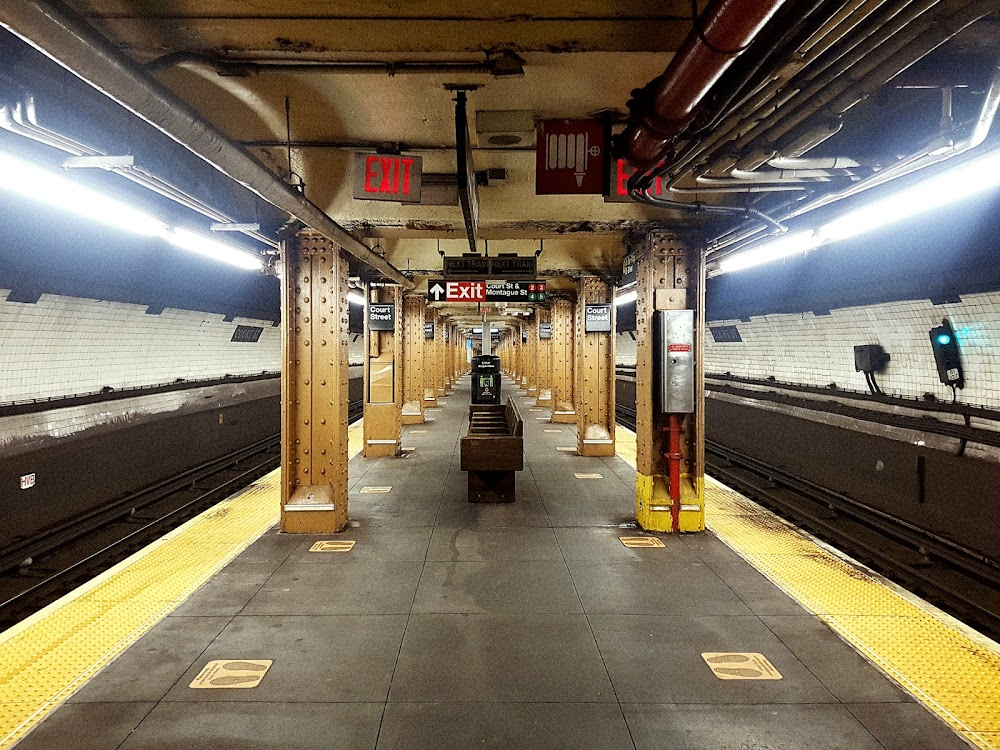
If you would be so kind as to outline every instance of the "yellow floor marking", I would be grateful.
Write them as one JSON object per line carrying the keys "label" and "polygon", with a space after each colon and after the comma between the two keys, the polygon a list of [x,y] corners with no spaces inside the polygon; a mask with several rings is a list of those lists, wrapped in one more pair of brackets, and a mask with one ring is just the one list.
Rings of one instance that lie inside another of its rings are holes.
{"label": "yellow floor marking", "polygon": [[[710,478],[706,480],[706,516],[709,529],[789,595],[814,614],[975,746],[988,750],[1000,750],[1000,645],[976,632],[866,568],[827,549],[755,503]],[[620,457],[634,466],[635,434],[619,426],[616,430],[616,447]]]}
{"label": "yellow floor marking", "polygon": [[391,486],[366,486],[361,489],[361,494],[385,494],[391,492],[392,488]]}
{"label": "yellow floor marking", "polygon": [[213,660],[206,664],[189,686],[193,689],[250,689],[258,686],[273,663],[273,660]]}
{"label": "yellow floor marking", "polygon": [[[234,496],[218,504],[7,631],[0,632],[0,750],[8,750],[49,713],[167,615],[277,522],[279,514],[280,472],[276,469]],[[349,427],[349,459],[361,453],[364,426],[360,420]]]}
{"label": "yellow floor marking", "polygon": [[333,552],[339,553],[350,552],[357,542],[353,540],[346,540],[342,541],[318,541],[313,544],[309,551],[318,553]]}
{"label": "yellow floor marking", "polygon": [[706,652],[700,654],[717,678],[724,680],[781,680],[782,676],[763,654],[757,653]]}
{"label": "yellow floor marking", "polygon": [[660,539],[653,537],[640,536],[638,537],[619,537],[619,539],[624,546],[630,548],[665,548],[664,544]]}

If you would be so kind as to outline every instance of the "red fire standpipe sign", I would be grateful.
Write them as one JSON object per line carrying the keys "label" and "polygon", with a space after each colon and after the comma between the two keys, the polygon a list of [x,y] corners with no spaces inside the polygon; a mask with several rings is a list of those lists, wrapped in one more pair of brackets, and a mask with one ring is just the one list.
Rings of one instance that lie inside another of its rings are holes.
{"label": "red fire standpipe sign", "polygon": [[587,119],[572,120],[546,120],[541,123],[536,148],[536,194],[603,194],[607,160],[607,127],[602,121]]}

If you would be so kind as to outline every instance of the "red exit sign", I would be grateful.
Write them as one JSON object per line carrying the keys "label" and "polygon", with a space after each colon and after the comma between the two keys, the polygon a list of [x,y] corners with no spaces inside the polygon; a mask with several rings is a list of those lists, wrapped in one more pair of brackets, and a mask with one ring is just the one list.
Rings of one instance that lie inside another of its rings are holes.
{"label": "red exit sign", "polygon": [[[629,202],[633,200],[629,197],[627,183],[636,170],[623,159],[618,159],[612,164],[611,180],[606,199],[609,202]],[[664,190],[662,178],[657,177],[649,193],[656,197],[662,197]]]}
{"label": "red exit sign", "polygon": [[353,198],[357,199],[407,202],[419,202],[421,194],[422,158],[418,156],[374,154],[355,154],[354,165]]}

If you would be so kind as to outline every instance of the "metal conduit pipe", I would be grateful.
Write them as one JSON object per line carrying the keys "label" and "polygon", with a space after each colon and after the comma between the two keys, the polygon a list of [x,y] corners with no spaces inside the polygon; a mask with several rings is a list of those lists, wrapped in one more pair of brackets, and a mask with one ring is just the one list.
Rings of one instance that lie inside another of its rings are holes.
{"label": "metal conduit pipe", "polygon": [[[941,20],[942,15],[949,20],[972,5],[989,5],[981,0],[921,0],[911,9],[920,13],[899,14],[877,34],[870,37],[796,94],[771,117],[765,119],[734,142],[735,149],[744,148],[760,139],[773,144],[793,129],[818,113],[829,103],[888,61],[903,57],[893,75],[904,69],[956,33],[946,29],[951,25]],[[932,46],[922,45],[918,48],[913,43],[926,31],[935,34],[941,40]],[[891,76],[878,82],[877,86],[883,85]],[[940,13],[928,13],[937,6]],[[990,13],[987,9],[979,17]],[[962,23],[963,28],[972,20]]]}
{"label": "metal conduit pipe", "polygon": [[[825,195],[798,206],[793,206],[780,213],[780,221],[786,221],[881,185],[964,154],[983,145],[1000,111],[1000,60],[995,64],[992,79],[976,122],[967,138],[956,142],[948,148],[939,147],[931,154],[926,149],[935,146],[934,141],[922,151],[904,159],[839,192]],[[761,233],[760,227],[742,231],[734,231],[711,242],[712,253],[747,243]],[[735,247],[727,255],[741,248]]]}
{"label": "metal conduit pipe", "polygon": [[789,158],[779,157],[769,161],[768,166],[778,170],[799,170],[818,169],[822,170],[837,169],[876,168],[876,164],[864,164],[850,157],[839,157]]}
{"label": "metal conduit pipe", "polygon": [[[704,138],[692,144],[669,164],[665,164],[656,173],[671,172],[669,182],[677,182],[701,155],[709,153],[720,144],[739,133],[750,122],[759,120],[762,112],[770,111],[777,106],[773,100],[781,95],[788,83],[803,71],[811,70],[820,58],[880,8],[888,0],[854,0],[846,4],[832,19],[800,46],[796,52],[777,64],[775,73],[768,82],[738,104],[723,120],[729,122],[728,126],[716,128]],[[839,131],[839,124],[823,129],[827,137]]]}
{"label": "metal conduit pipe", "polygon": [[283,182],[255,158],[235,145],[220,131],[205,121],[196,110],[150,77],[85,22],[60,3],[40,0],[5,0],[0,7],[0,24],[104,94],[154,126],[232,179],[328,238],[363,263],[409,289],[414,287],[414,282],[370,249],[301,194]]}
{"label": "metal conduit pipe", "polygon": [[662,75],[646,86],[650,96],[640,115],[640,121],[629,126],[619,139],[624,157],[637,168],[644,169],[657,163],[669,148],[672,140],[692,119],[696,107],[715,83],[754,39],[760,31],[786,0],[712,0],[709,4]]}

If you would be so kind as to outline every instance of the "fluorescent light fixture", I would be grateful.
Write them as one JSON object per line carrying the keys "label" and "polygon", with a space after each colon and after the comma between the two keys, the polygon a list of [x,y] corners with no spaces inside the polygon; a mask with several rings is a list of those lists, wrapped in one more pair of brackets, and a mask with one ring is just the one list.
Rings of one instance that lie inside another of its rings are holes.
{"label": "fluorescent light fixture", "polygon": [[638,296],[637,290],[633,290],[615,298],[615,306],[618,307],[636,301]]}
{"label": "fluorescent light fixture", "polygon": [[259,256],[234,246],[222,242],[213,238],[182,227],[172,227],[161,232],[160,236],[168,242],[176,247],[248,270],[260,269],[263,264]]}
{"label": "fluorescent light fixture", "polygon": [[984,157],[966,162],[845,214],[821,226],[819,231],[825,242],[840,241],[938,208],[964,199],[972,195],[1000,185],[1000,149]]}
{"label": "fluorescent light fixture", "polygon": [[184,228],[170,227],[164,222],[148,214],[56,172],[15,156],[0,149],[0,188],[133,234],[160,238],[179,248],[246,269],[257,270],[263,266],[262,259],[256,254]]}
{"label": "fluorescent light fixture", "polygon": [[1000,148],[980,158],[968,161],[860,207],[850,210],[815,230],[808,230],[786,235],[726,258],[719,265],[719,272],[724,273],[741,270],[794,254],[807,251],[828,243],[845,240],[882,227],[929,212],[964,199],[983,191],[1000,186]]}
{"label": "fluorescent light fixture", "polygon": [[147,236],[159,236],[167,229],[165,223],[104,194],[53,171],[16,157],[0,149],[0,188],[107,225],[132,233]]}
{"label": "fluorescent light fixture", "polygon": [[754,248],[734,255],[721,261],[719,265],[719,270],[724,273],[741,270],[773,261],[793,254],[800,253],[813,249],[822,244],[823,240],[814,230],[806,230],[782,236],[776,239]]}
{"label": "fluorescent light fixture", "polygon": [[347,295],[349,303],[352,304],[362,306],[365,304],[365,299],[362,295],[352,292]]}

